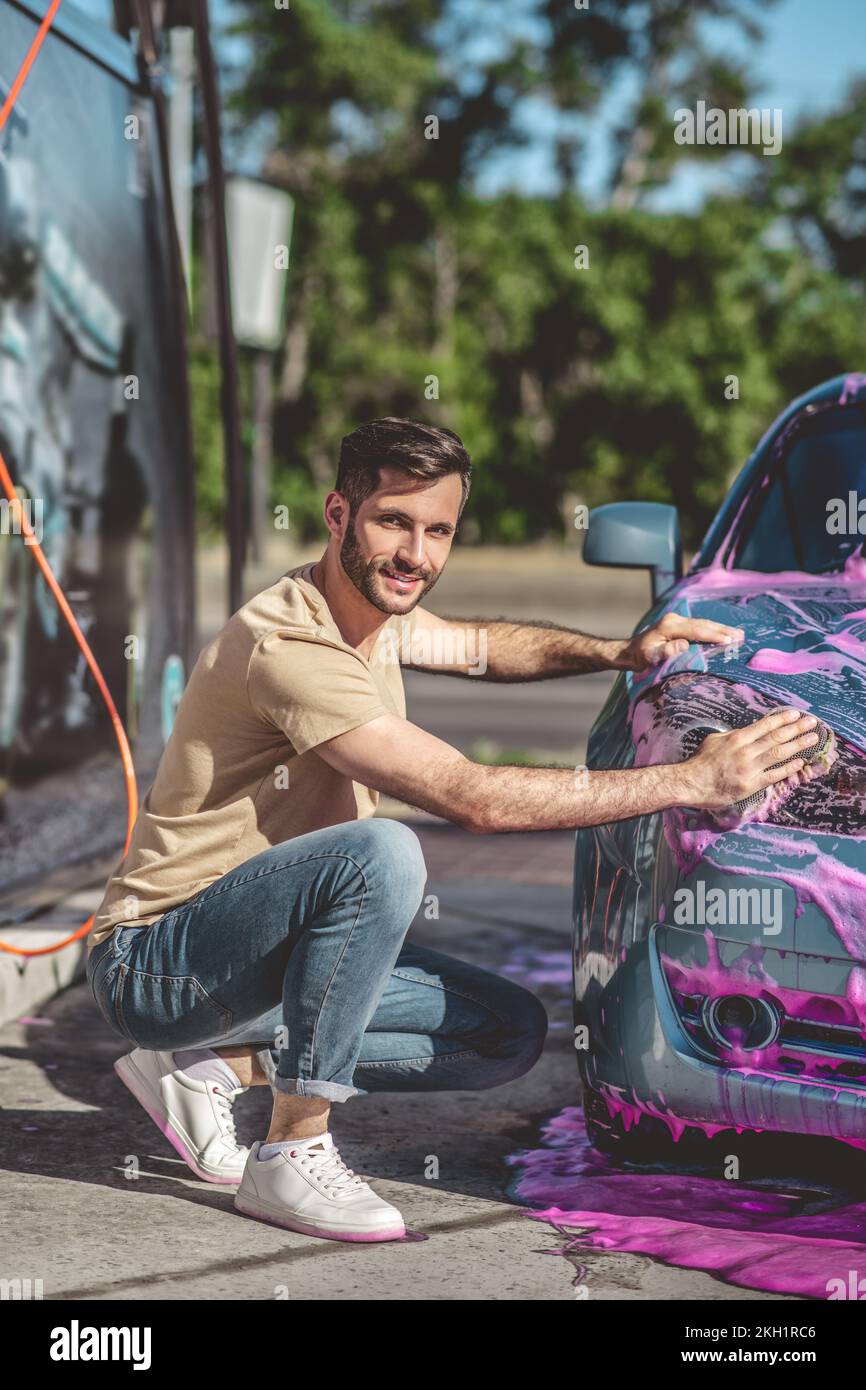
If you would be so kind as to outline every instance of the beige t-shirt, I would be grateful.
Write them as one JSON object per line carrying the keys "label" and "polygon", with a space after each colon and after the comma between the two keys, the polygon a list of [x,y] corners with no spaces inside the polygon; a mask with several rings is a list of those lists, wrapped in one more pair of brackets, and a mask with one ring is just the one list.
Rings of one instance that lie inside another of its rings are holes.
{"label": "beige t-shirt", "polygon": [[405,717],[405,698],[393,629],[402,619],[389,618],[368,661],[343,640],[323,596],[312,582],[310,564],[293,569],[241,607],[199,656],[177,709],[174,726],[138,815],[128,851],[109,880],[87,941],[88,952],[117,926],[151,924],[172,907],[182,904],[233,868],[273,845],[323,827],[374,815],[379,794],[330,768],[315,752],[316,745],[390,712]]}

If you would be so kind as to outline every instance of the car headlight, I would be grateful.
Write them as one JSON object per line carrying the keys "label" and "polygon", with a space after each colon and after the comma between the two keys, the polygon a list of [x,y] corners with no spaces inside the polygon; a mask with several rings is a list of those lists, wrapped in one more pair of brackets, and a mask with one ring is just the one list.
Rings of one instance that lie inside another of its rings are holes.
{"label": "car headlight", "polygon": [[[726,829],[756,821],[855,836],[866,834],[866,756],[836,735],[825,723],[818,721],[818,743],[800,753],[806,764],[801,771],[724,809],[703,812],[707,823]],[[743,728],[779,708],[778,703],[741,683],[693,672],[672,676],[641,698],[635,708],[633,722],[637,766],[684,761],[696,753],[708,734]]]}

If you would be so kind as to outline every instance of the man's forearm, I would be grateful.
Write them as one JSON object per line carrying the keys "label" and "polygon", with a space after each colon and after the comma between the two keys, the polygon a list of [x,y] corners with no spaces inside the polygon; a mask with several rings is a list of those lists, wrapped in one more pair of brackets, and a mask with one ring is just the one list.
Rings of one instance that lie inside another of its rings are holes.
{"label": "man's forearm", "polygon": [[575,828],[579,826],[606,823],[689,804],[688,770],[684,764],[597,771],[546,768],[494,767],[472,764],[456,769],[453,784],[444,791],[441,805],[431,808],[474,833]]}
{"label": "man's forearm", "polygon": [[[552,623],[531,621],[518,623],[505,620],[490,621],[480,618],[472,620],[448,619],[451,630],[464,636],[466,648],[474,654],[475,659],[466,665],[454,664],[451,669],[457,674],[465,674],[501,682],[542,680],[561,676],[621,668],[628,639],[603,639]],[[418,661],[410,663],[421,668],[447,670],[448,665]]]}
{"label": "man's forearm", "polygon": [[468,760],[459,750],[394,714],[380,715],[318,746],[317,752],[337,773],[477,832],[556,829],[606,823],[675,807],[726,808],[776,783],[798,776],[804,766],[802,750],[816,742],[816,718],[793,708],[781,708],[741,729],[707,735],[699,750],[682,763],[625,769],[597,770],[562,768],[491,767]]}

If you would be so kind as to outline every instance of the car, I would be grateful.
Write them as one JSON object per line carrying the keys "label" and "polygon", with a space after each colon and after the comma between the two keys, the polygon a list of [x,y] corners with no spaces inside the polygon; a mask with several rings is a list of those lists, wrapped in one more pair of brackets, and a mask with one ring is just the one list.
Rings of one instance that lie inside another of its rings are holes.
{"label": "car", "polygon": [[651,572],[653,605],[637,630],[670,613],[713,619],[743,631],[738,646],[698,646],[645,672],[620,673],[590,734],[586,765],[591,769],[674,763],[692,754],[709,732],[739,728],[777,707],[797,707],[817,715],[819,739],[805,773],[719,813],[683,808],[577,830],[574,877],[574,1034],[588,1135],[597,1149],[626,1156],[672,1140],[700,1147],[723,1131],[760,1131],[819,1136],[866,1148],[866,417],[866,374],[852,373],[832,379],[796,399],[770,427],[738,476],[684,576],[676,509],[656,503],[625,502],[602,505],[591,512],[583,552],[587,564],[644,567]]}

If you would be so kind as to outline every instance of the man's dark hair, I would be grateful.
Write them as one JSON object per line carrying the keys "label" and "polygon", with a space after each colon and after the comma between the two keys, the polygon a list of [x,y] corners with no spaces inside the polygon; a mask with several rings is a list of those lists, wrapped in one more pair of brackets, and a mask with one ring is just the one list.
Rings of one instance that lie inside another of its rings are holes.
{"label": "man's dark hair", "polygon": [[470,458],[458,435],[451,430],[408,419],[384,417],[360,425],[342,440],[335,488],[348,500],[353,515],[361,503],[380,486],[379,471],[383,466],[398,468],[414,478],[431,481],[451,473],[459,473],[462,485],[461,514],[469,493],[471,469]]}

